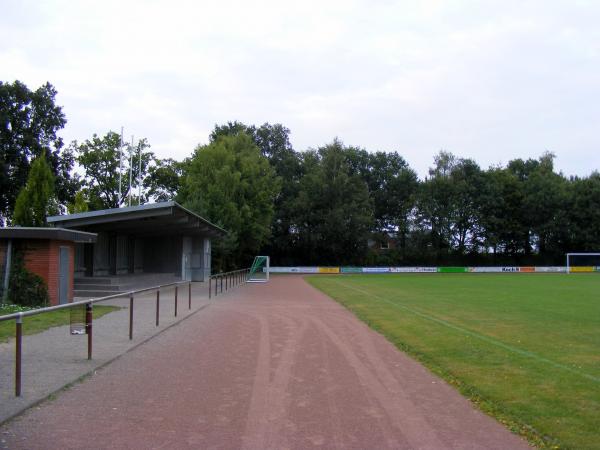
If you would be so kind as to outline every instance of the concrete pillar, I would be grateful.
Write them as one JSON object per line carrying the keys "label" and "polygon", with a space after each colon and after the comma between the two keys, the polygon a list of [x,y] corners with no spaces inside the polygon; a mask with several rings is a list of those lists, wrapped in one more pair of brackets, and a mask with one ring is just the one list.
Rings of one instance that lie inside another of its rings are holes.
{"label": "concrete pillar", "polygon": [[97,240],[94,246],[94,265],[93,276],[104,276],[109,275],[110,266],[109,262],[110,244],[110,240],[108,234],[104,232],[99,232],[97,236]]}
{"label": "concrete pillar", "polygon": [[83,243],[76,243],[74,251],[74,277],[81,277],[85,276],[85,269],[86,271],[85,262],[85,252]]}
{"label": "concrete pillar", "polygon": [[191,236],[184,236],[182,240],[182,270],[181,276],[182,280],[188,281],[192,281],[192,262],[193,244],[193,240]]}
{"label": "concrete pillar", "polygon": [[134,242],[134,273],[144,273],[144,260],[143,239],[137,237]]}
{"label": "concrete pillar", "polygon": [[211,243],[210,238],[204,238],[203,253],[203,266],[204,278],[206,281],[211,274]]}
{"label": "concrete pillar", "polygon": [[123,274],[127,274],[129,266],[128,243],[128,237],[124,235],[118,235],[116,238],[116,272],[118,275]]}

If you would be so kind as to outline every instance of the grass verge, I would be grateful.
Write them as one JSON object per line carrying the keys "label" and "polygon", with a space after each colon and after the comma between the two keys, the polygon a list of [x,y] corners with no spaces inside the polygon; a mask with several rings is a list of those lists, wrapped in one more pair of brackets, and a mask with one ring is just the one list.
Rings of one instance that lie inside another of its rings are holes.
{"label": "grass verge", "polygon": [[[59,310],[33,316],[23,318],[23,334],[28,335],[36,334],[56,326],[68,325],[70,322],[70,309]],[[8,342],[10,338],[14,338],[15,334],[15,324],[14,320],[0,322],[0,343]],[[120,307],[103,305],[94,305],[93,310],[93,318],[97,319],[110,312],[120,309]],[[26,309],[10,305],[2,305],[0,308],[0,316],[26,310]]]}

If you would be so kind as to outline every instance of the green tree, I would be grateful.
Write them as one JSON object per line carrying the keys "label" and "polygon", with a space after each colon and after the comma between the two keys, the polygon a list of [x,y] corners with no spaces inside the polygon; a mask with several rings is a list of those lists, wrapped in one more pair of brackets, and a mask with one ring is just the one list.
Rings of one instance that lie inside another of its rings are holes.
{"label": "green tree", "polygon": [[294,206],[298,192],[302,169],[301,156],[293,149],[289,138],[290,130],[281,124],[273,124],[265,123],[259,127],[252,125],[248,126],[240,122],[235,121],[222,125],[216,125],[210,136],[211,143],[222,136],[234,136],[242,133],[248,135],[260,149],[262,155],[268,159],[269,163],[274,170],[281,183],[281,188],[275,199],[273,219],[271,226],[271,238],[262,251],[271,255],[272,261],[281,264],[290,264],[294,262],[295,256],[295,236],[292,232],[294,210]]}
{"label": "green tree", "polygon": [[313,264],[353,264],[360,263],[366,255],[367,243],[374,225],[373,216],[373,208],[367,184],[358,174],[352,172],[348,157],[350,153],[338,139],[317,151],[306,151],[303,156],[304,175],[300,181],[299,191],[295,206],[295,223],[291,230],[296,234],[296,241],[299,248],[299,256],[303,262]]}
{"label": "green tree", "polygon": [[243,132],[232,136],[226,135],[219,137],[208,145],[197,147],[192,157],[186,164],[182,187],[177,198],[185,206],[226,229],[229,233],[226,238],[216,243],[216,270],[247,265],[270,237],[270,228],[274,210],[274,202],[280,188],[280,183],[269,163],[249,136]]}
{"label": "green tree", "polygon": [[575,177],[571,179],[567,186],[568,192],[568,209],[569,225],[568,229],[569,237],[568,245],[566,246],[565,251],[578,252],[598,252],[600,249],[600,173],[595,171],[588,177]]}
{"label": "green tree", "polygon": [[67,209],[69,214],[74,214],[78,213],[87,212],[89,209],[88,203],[83,192],[84,191],[78,191],[75,195],[73,203],[69,204]]}
{"label": "green tree", "polygon": [[449,255],[460,256],[476,251],[480,244],[478,237],[480,233],[480,206],[482,189],[484,182],[484,177],[480,168],[473,160],[459,158],[448,152],[442,151],[434,157],[435,165],[429,171],[429,177],[420,185],[418,201],[418,221],[422,232],[429,233],[431,244],[439,262],[444,262]]}
{"label": "green tree", "polygon": [[[103,137],[98,137],[95,133],[91,139],[79,144],[75,141],[71,143],[70,149],[77,155],[76,160],[85,172],[83,183],[89,206],[93,210],[113,208],[117,208],[126,201],[130,194],[129,178],[131,162],[131,171],[132,185],[131,194],[134,198],[137,194],[136,186],[140,172],[139,155],[141,155],[141,170],[142,184],[144,185],[148,170],[154,159],[153,153],[145,150],[150,147],[146,139],[141,139],[133,148],[129,146],[123,149],[122,160],[122,168],[119,161],[121,154],[120,149],[121,141],[120,134],[110,131]],[[142,198],[131,203],[133,204],[147,200],[146,192],[142,190]],[[121,195],[119,195],[119,173],[121,173]]]}
{"label": "green tree", "polygon": [[26,183],[32,160],[44,153],[52,172],[56,178],[55,189],[58,201],[62,204],[69,202],[78,188],[78,180],[70,175],[74,162],[72,153],[67,150],[62,150],[63,143],[57,132],[64,127],[66,120],[61,107],[55,104],[56,90],[51,84],[47,83],[34,91],[29,90],[26,85],[17,80],[13,84],[0,82],[0,225],[11,218],[17,196]]}
{"label": "green tree", "polygon": [[27,182],[17,197],[13,219],[14,225],[37,227],[42,227],[47,225],[47,216],[59,213],[55,194],[54,177],[46,160],[44,152],[40,156],[33,161]]}
{"label": "green tree", "polygon": [[562,256],[568,234],[566,230],[568,226],[568,217],[566,203],[568,198],[566,180],[561,174],[554,173],[553,164],[554,154],[546,153],[539,158],[535,168],[524,182],[524,199],[523,206],[526,212],[527,224],[530,229],[537,252],[543,257]]}
{"label": "green tree", "polygon": [[455,210],[453,187],[453,181],[450,175],[456,159],[451,153],[441,151],[434,159],[435,165],[429,171],[429,176],[420,184],[417,201],[417,213],[416,222],[422,232],[429,237],[428,247],[433,251],[437,260],[442,260],[450,252],[452,240],[453,214]]}
{"label": "green tree", "polygon": [[154,163],[149,166],[148,170],[148,174],[144,179],[144,186],[147,192],[147,197],[157,201],[167,201],[172,200],[176,197],[177,193],[181,187],[182,179],[185,163],[176,161],[170,158],[162,159],[155,158]]}

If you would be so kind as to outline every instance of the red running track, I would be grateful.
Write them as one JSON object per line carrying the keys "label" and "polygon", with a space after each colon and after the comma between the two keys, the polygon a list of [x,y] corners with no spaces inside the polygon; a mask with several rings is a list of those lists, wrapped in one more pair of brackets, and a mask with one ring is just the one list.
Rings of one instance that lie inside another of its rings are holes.
{"label": "red running track", "polygon": [[478,411],[452,388],[402,353],[346,310],[297,276],[276,276],[267,284],[249,284],[220,297],[210,306],[120,358],[81,383],[2,427],[0,435],[3,447],[35,449],[96,448],[131,449],[238,449],[301,449],[314,448],[357,449],[528,449],[527,443],[511,433],[491,418]]}

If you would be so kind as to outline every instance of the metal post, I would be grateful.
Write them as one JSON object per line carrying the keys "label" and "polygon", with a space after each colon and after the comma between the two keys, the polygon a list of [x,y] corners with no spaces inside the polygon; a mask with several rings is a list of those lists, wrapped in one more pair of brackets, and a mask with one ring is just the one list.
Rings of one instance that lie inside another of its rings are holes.
{"label": "metal post", "polygon": [[132,170],[133,162],[134,140],[134,136],[132,135],[130,151],[129,167],[130,171],[129,176],[129,202],[128,206],[131,206],[132,190]]}
{"label": "metal post", "polygon": [[209,299],[211,299],[212,289],[211,283],[212,279],[212,276],[209,276]]}
{"label": "metal post", "polygon": [[174,316],[177,317],[178,307],[178,286],[175,286],[175,290],[174,305]]}
{"label": "metal post", "polygon": [[129,308],[129,339],[132,340],[133,332],[133,302],[134,298],[133,295],[130,295]]}
{"label": "metal post", "polygon": [[225,289],[226,291],[228,290],[228,286],[229,276],[227,273],[223,276],[225,276]]}
{"label": "metal post", "polygon": [[223,291],[223,276],[221,276],[220,279],[220,288],[222,294]]}
{"label": "metal post", "polygon": [[122,189],[121,184],[122,186],[122,159],[123,137],[123,127],[121,127],[120,145],[119,150],[120,163],[119,164],[119,188],[118,207],[122,206],[121,205]]}
{"label": "metal post", "polygon": [[3,290],[3,301],[7,303],[8,294],[9,290],[10,274],[11,265],[12,249],[12,239],[9,239],[8,241],[6,253],[5,266]]}
{"label": "metal post", "polygon": [[92,360],[92,349],[93,341],[92,337],[93,335],[92,331],[93,329],[92,325],[93,317],[93,309],[92,303],[86,303],[86,331],[88,338],[88,360]]}
{"label": "metal post", "polygon": [[191,281],[188,285],[188,300],[189,306],[188,304],[190,311],[191,309]]}
{"label": "metal post", "polygon": [[160,297],[160,290],[157,290],[156,295],[156,326],[159,326],[159,315]]}
{"label": "metal post", "polygon": [[16,320],[15,359],[15,396],[20,397],[21,395],[22,362],[22,314],[21,312]]}

